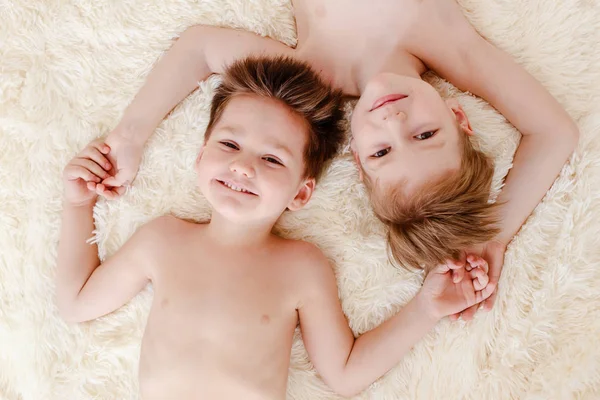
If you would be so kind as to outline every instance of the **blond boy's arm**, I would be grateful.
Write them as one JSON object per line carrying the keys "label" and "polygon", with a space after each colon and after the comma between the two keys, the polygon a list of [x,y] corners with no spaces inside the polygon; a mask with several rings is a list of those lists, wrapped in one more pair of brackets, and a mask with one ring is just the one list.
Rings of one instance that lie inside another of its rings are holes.
{"label": "blond boy's arm", "polygon": [[480,36],[465,18],[459,6],[453,1],[424,0],[431,5],[425,8],[429,11],[416,20],[427,21],[427,28],[415,31],[412,52],[432,69],[462,90],[466,90],[485,99],[510,121],[523,135],[513,161],[513,167],[508,175],[498,200],[506,205],[500,208],[501,232],[497,239],[504,244],[509,242],[548,190],[575,148],[578,141],[579,133],[577,126],[560,104],[541,84],[507,54],[495,47]]}
{"label": "blond boy's arm", "polygon": [[144,254],[152,247],[149,244],[153,236],[152,228],[142,226],[119,251],[105,262],[100,264],[97,245],[85,242],[94,234],[93,203],[81,206],[64,205],[58,255],[58,265],[56,281],[56,302],[61,316],[68,322],[79,322],[94,319],[116,310],[136,295],[148,282],[150,277],[145,260],[150,259]]}
{"label": "blond boy's arm", "polygon": [[143,144],[149,137],[162,120],[171,110],[197,87],[199,82],[204,80],[214,73],[221,73],[230,62],[251,55],[287,55],[292,50],[280,42],[252,33],[239,30],[209,26],[197,25],[187,29],[159,61],[150,73],[142,87],[126,110],[116,130]]}
{"label": "blond boy's arm", "polygon": [[167,114],[198,86],[198,82],[204,80],[214,73],[220,73],[234,60],[252,55],[291,55],[291,49],[277,41],[239,30],[198,25],[187,29],[160,60],[148,76],[145,83],[126,110],[120,122],[108,136],[106,142],[112,149],[108,157],[114,168],[111,172],[112,176],[101,182],[106,186],[115,188],[125,186],[133,181],[136,175],[141,161],[144,144]]}

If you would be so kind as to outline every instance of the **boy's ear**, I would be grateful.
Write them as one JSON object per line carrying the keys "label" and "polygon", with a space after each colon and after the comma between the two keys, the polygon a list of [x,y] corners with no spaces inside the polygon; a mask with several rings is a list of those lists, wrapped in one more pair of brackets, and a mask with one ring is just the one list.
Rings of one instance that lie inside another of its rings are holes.
{"label": "boy's ear", "polygon": [[358,168],[360,181],[363,182],[363,171],[359,157],[355,147],[355,142],[353,138],[352,137],[350,145],[353,156]]}
{"label": "boy's ear", "polygon": [[464,132],[468,135],[473,135],[474,133],[472,129],[469,121],[464,111],[456,98],[452,98],[447,100],[446,99],[447,106],[453,111],[455,117],[458,124]]}
{"label": "boy's ear", "polygon": [[295,197],[290,203],[287,208],[292,211],[298,210],[302,208],[307,204],[311,197],[315,187],[315,178],[307,179],[299,190]]}

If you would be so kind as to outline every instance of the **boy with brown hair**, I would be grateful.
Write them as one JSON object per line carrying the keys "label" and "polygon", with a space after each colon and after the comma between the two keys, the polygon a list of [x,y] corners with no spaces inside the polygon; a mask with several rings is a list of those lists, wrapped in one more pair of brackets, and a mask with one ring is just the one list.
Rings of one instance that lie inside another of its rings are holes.
{"label": "boy with brown hair", "polygon": [[[470,258],[471,272],[452,262],[437,266],[427,277],[420,292],[399,313],[380,326],[355,340],[342,311],[333,272],[323,254],[313,244],[279,238],[270,232],[284,210],[297,210],[309,202],[317,178],[342,141],[340,93],[325,85],[307,65],[290,59],[251,58],[236,62],[224,72],[223,81],[214,98],[204,144],[196,160],[197,185],[212,207],[212,216],[208,223],[196,224],[171,217],[161,217],[139,228],[118,252],[101,264],[96,246],[85,243],[94,231],[93,209],[98,190],[104,192],[101,181],[107,178],[110,163],[106,156],[112,150],[102,141],[93,141],[64,168],[65,191],[62,229],[58,254],[57,301],[62,317],[69,321],[86,321],[110,313],[134,297],[147,283],[152,282],[154,297],[141,347],[139,379],[143,399],[285,399],[289,360],[294,329],[300,322],[304,343],[315,367],[329,386],[343,395],[354,395],[395,365],[410,348],[442,318],[486,299],[494,290],[488,283],[485,261],[476,257]],[[122,194],[121,188],[105,195],[112,197]]]}
{"label": "boy with brown hair", "polygon": [[[361,96],[352,116],[353,151],[363,174],[371,183],[371,197],[378,215],[389,226],[392,252],[403,265],[417,267],[473,247],[489,261],[492,284],[498,283],[506,246],[547,191],[575,147],[578,139],[578,128],[562,107],[541,84],[508,55],[482,38],[465,17],[455,0],[379,0],[375,7],[371,2],[338,0],[293,0],[297,31],[297,46],[293,48],[250,32],[207,26],[193,26],[186,30],[158,63],[114,130],[106,139],[112,150],[108,157],[115,163],[114,175],[104,183],[115,188],[134,180],[144,143],[167,113],[212,73],[219,73],[233,60],[253,54],[285,55],[307,62],[329,82],[348,96]],[[467,136],[473,133],[467,117],[456,100],[443,100],[435,89],[420,77],[430,69],[462,90],[483,98],[507,118],[523,135],[510,172],[498,199],[499,206],[494,210],[487,197],[492,166],[489,160],[470,146]],[[465,319],[471,318],[475,312],[473,308],[462,314]],[[489,310],[494,301],[495,293],[483,306]],[[390,198],[385,196],[391,189],[395,195]]]}

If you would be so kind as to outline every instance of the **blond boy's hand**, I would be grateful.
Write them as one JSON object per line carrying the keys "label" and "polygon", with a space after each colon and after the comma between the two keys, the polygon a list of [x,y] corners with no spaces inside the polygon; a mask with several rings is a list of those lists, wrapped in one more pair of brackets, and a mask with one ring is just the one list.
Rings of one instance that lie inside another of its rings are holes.
{"label": "blond boy's hand", "polygon": [[470,271],[466,269],[464,263],[451,261],[435,268],[428,274],[418,295],[418,299],[425,311],[430,317],[437,319],[456,314],[489,298],[494,291],[495,287],[489,280],[487,272],[487,264],[485,260],[476,256],[470,256]]}
{"label": "blond boy's hand", "polygon": [[64,190],[64,197],[67,204],[74,206],[79,206],[88,205],[94,203],[97,197],[100,184],[101,181],[109,176],[108,171],[113,167],[105,155],[109,153],[110,149],[102,140],[95,140],[89,144],[76,156],[68,163],[63,172]]}
{"label": "blond boy's hand", "polygon": [[[456,315],[451,317],[453,319],[457,319],[461,316],[463,320],[472,320],[480,305],[486,311],[490,311],[494,305],[498,292],[498,285],[504,261],[504,258],[507,246],[502,242],[498,240],[492,240],[468,251],[470,254],[478,254],[488,262],[489,266],[488,274],[490,279],[490,283],[494,285],[494,291],[490,297],[483,302],[463,311],[460,315]],[[467,264],[467,269],[470,267]]]}
{"label": "blond boy's hand", "polygon": [[102,195],[119,194],[119,192],[123,192],[126,187],[132,183],[138,171],[142,156],[143,150],[143,144],[136,141],[129,135],[117,128],[110,133],[106,139],[106,143],[112,150],[106,155],[114,167],[110,172],[109,176],[101,182],[105,192],[98,192]]}

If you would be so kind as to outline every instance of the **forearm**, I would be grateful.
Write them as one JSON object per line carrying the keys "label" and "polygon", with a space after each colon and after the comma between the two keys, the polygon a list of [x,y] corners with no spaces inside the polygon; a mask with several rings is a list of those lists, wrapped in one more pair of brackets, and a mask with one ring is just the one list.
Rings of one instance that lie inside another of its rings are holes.
{"label": "forearm", "polygon": [[513,166],[506,179],[505,184],[498,198],[500,218],[500,232],[497,239],[504,244],[508,244],[537,205],[542,199],[553,183],[573,151],[577,143],[578,136],[577,127],[573,124],[554,138],[542,138],[530,135],[524,135],[518,148],[513,161]]}
{"label": "forearm", "polygon": [[360,336],[355,342],[341,376],[338,391],[342,394],[350,396],[360,392],[377,379],[383,375],[398,363],[418,341],[434,327],[438,320],[427,315],[420,306],[418,296],[412,300],[396,315],[378,327]]}
{"label": "forearm", "polygon": [[207,64],[202,46],[198,39],[203,27],[199,26],[186,30],[151,71],[142,87],[126,110],[116,129],[123,134],[129,136],[140,143],[144,143],[149,138],[165,116],[179,103],[197,87],[198,82],[206,79],[211,73]]}
{"label": "forearm", "polygon": [[58,251],[58,263],[56,283],[56,300],[61,314],[68,314],[75,303],[78,295],[88,279],[100,263],[98,256],[98,249],[96,244],[90,244],[86,242],[93,234],[94,227],[93,212],[94,203],[82,206],[73,206],[65,204],[63,209],[61,233]]}

